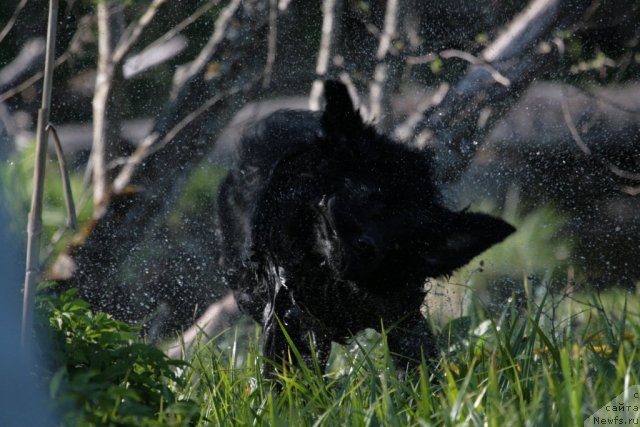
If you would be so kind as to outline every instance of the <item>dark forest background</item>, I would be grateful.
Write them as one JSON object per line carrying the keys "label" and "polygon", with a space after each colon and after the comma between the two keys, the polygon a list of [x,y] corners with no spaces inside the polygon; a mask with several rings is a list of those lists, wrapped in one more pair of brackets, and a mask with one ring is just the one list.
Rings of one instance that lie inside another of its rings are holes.
{"label": "dark forest background", "polygon": [[[499,215],[524,218],[533,211],[551,212],[528,235],[550,241],[549,252],[565,241],[568,250],[554,257],[570,267],[569,281],[596,288],[616,286],[634,290],[640,278],[640,60],[640,2],[636,0],[589,0],[379,1],[331,0],[317,2],[277,0],[92,2],[75,0],[60,2],[51,121],[57,130],[69,164],[81,227],[74,231],[65,226],[63,201],[52,145],[46,180],[42,279],[58,282],[65,288],[77,287],[93,307],[132,323],[145,323],[152,338],[186,327],[228,292],[218,277],[215,207],[216,189],[244,127],[277,108],[319,108],[323,78],[341,79],[349,86],[366,118],[403,143],[430,147],[436,154],[436,177],[451,207],[485,209]],[[42,0],[8,0],[0,10],[0,169],[17,250],[16,263],[20,265],[28,210],[35,127],[40,98],[48,6]]]}

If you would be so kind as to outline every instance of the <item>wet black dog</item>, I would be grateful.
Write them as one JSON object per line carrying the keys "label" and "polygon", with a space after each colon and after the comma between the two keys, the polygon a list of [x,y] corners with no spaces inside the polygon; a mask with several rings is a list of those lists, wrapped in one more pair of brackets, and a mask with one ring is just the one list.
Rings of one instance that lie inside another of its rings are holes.
{"label": "wet black dog", "polygon": [[279,111],[256,124],[242,139],[237,161],[220,188],[219,208],[223,253],[223,268],[240,307],[264,326],[264,355],[275,360],[287,360],[289,348],[281,323],[307,363],[314,350],[323,369],[333,341],[345,343],[353,334],[366,328],[393,327],[387,336],[391,352],[407,358],[402,364],[419,362],[423,356],[431,360],[437,353],[435,339],[419,308],[425,299],[425,279],[448,274],[514,231],[513,227],[501,220],[480,214],[450,211],[441,204],[431,176],[431,158],[428,152],[415,150],[395,142],[364,123],[352,103],[345,86],[336,82],[326,82],[325,87],[326,109],[321,113],[306,111]]}

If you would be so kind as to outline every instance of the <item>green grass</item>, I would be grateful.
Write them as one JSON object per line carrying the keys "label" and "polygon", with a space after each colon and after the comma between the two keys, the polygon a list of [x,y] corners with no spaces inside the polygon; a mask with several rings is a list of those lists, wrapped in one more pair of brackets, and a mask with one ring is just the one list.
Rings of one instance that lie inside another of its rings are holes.
{"label": "green grass", "polygon": [[[462,317],[438,328],[442,336],[440,359],[435,367],[423,366],[403,379],[399,379],[381,335],[370,332],[360,335],[349,349],[335,346],[326,375],[316,366],[285,373],[276,380],[266,379],[260,371],[264,361],[259,351],[259,331],[254,327],[230,330],[206,344],[199,345],[188,365],[172,364],[151,347],[142,345],[133,338],[129,328],[101,315],[94,316],[70,296],[64,302],[48,300],[49,314],[54,330],[54,348],[59,348],[61,338],[68,349],[51,375],[52,396],[70,414],[67,419],[83,425],[135,425],[401,425],[477,425],[500,426],[507,425],[580,426],[586,418],[631,385],[638,384],[640,322],[637,297],[629,297],[612,291],[603,298],[587,294],[579,298],[555,297],[546,293],[522,312],[508,306],[499,317]],[[101,354],[99,368],[93,367],[96,357],[82,357],[82,354]]]}
{"label": "green grass", "polygon": [[[425,366],[407,378],[399,381],[385,345],[374,345],[356,356],[343,352],[340,363],[332,363],[333,371],[322,377],[318,371],[304,369],[281,377],[282,391],[275,394],[259,372],[260,358],[254,342],[241,363],[235,363],[237,356],[232,351],[210,344],[199,349],[185,374],[189,376],[189,395],[200,402],[204,416],[214,424],[301,425],[339,425],[348,421],[348,425],[582,425],[585,418],[623,391],[624,385],[638,384],[638,317],[622,310],[618,318],[611,317],[596,298],[590,307],[573,302],[571,310],[580,307],[580,312],[566,313],[565,321],[551,320],[548,310],[555,302],[545,300],[535,309],[522,315],[503,316],[502,320],[487,319],[477,326],[470,322],[467,331],[458,329],[458,336],[450,336],[437,367],[431,370]],[[555,309],[565,311],[571,308],[559,306]]]}
{"label": "green grass", "polygon": [[[7,226],[12,234],[26,241],[26,234],[27,220],[31,201],[33,170],[35,155],[35,142],[21,152],[12,152],[9,158],[0,163],[0,182],[2,186],[1,191],[5,192],[10,222]],[[65,228],[67,217],[64,201],[63,187],[58,165],[56,160],[48,158],[45,170],[45,186],[43,198],[42,229],[43,233],[41,241],[47,252],[56,253],[61,251],[69,242],[73,233],[69,232],[51,246],[52,238],[61,230]],[[91,191],[83,191],[83,176],[79,174],[69,173],[79,226],[92,216]]]}

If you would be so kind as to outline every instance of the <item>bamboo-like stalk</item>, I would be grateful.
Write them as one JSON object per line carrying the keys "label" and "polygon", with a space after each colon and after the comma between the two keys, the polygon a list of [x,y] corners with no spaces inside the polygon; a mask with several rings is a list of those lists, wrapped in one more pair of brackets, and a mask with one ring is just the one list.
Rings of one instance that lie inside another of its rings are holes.
{"label": "bamboo-like stalk", "polygon": [[36,155],[34,169],[31,208],[28,220],[28,233],[25,279],[23,295],[22,332],[22,346],[25,351],[29,349],[32,324],[32,318],[36,280],[39,270],[40,239],[42,230],[42,222],[41,218],[45,168],[48,140],[47,127],[49,120],[52,82],[54,63],[56,35],[56,24],[59,2],[58,0],[50,0],[47,34],[42,102],[38,117],[36,141]]}
{"label": "bamboo-like stalk", "polygon": [[46,129],[50,131],[54,138],[54,145],[56,153],[63,186],[63,192],[67,214],[67,228],[76,230],[77,226],[77,217],[72,193],[70,180],[63,149],[57,131],[53,125],[49,124]]}

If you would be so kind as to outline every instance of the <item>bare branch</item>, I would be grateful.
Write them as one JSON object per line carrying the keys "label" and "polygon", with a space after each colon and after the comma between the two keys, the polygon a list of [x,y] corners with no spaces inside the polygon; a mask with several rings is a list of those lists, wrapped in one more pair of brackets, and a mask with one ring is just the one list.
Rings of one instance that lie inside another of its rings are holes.
{"label": "bare branch", "polygon": [[[566,97],[563,95],[561,99],[561,105],[564,119],[575,143],[586,156],[590,157],[594,156],[591,150],[583,140],[579,132],[571,115]],[[640,173],[633,173],[622,169],[604,157],[597,157],[597,160],[612,173],[620,178],[629,180],[640,181]]]}
{"label": "bare branch", "polygon": [[146,48],[139,53],[131,56],[126,59],[122,67],[122,72],[125,79],[131,79],[154,67],[167,61],[174,57],[184,50],[187,46],[187,41],[185,36],[177,35],[172,39],[160,44],[155,44]]}
{"label": "bare branch", "polygon": [[321,38],[316,65],[316,80],[313,82],[309,100],[309,109],[316,111],[320,109],[320,100],[323,90],[323,85],[322,81],[326,78],[329,66],[329,62],[334,36],[336,2],[341,0],[324,0],[322,9],[323,11],[323,18]]}
{"label": "bare branch", "polygon": [[396,26],[398,11],[398,0],[387,0],[383,31],[379,39],[379,43],[376,55],[377,64],[375,68],[373,79],[370,85],[370,114],[372,119],[380,119],[383,115],[383,101],[389,101],[389,96],[385,92],[385,88],[388,76],[388,64],[386,60],[392,41],[396,34]]}
{"label": "bare branch", "polygon": [[[86,16],[81,19],[77,30],[73,36],[66,51],[56,59],[54,69],[64,63],[81,49],[83,45],[84,34],[88,31],[90,31],[90,25],[93,20],[92,16]],[[6,91],[0,94],[0,102],[3,102],[31,87],[40,80],[43,78],[43,71],[38,71],[21,83]],[[36,56],[30,59],[38,63],[39,59],[40,58]],[[0,85],[0,90],[2,90],[2,85]],[[15,84],[12,80],[11,85]]]}
{"label": "bare branch", "polygon": [[398,9],[398,0],[387,0],[383,30],[381,35],[376,55],[376,59],[383,60],[387,55],[390,49],[392,40],[396,36],[396,32]]}
{"label": "bare branch", "polygon": [[16,57],[7,65],[0,70],[0,91],[12,86],[18,81],[24,78],[28,74],[33,72],[36,67],[41,68],[41,61],[44,57],[45,49],[45,43],[44,38],[36,38],[28,41],[24,44]]}
{"label": "bare branch", "polygon": [[231,20],[241,5],[241,0],[232,0],[222,11],[216,20],[214,33],[210,38],[205,46],[194,60],[189,65],[181,67],[177,70],[174,76],[174,82],[172,92],[172,97],[175,98],[187,81],[197,74],[202,72],[209,60],[215,53],[220,44],[223,40]]}
{"label": "bare branch", "polygon": [[425,112],[439,105],[442,101],[449,90],[449,85],[446,83],[442,83],[434,94],[424,99],[418,106],[415,112],[408,117],[404,122],[397,126],[394,132],[394,136],[397,140],[405,142],[409,141],[414,134],[414,130],[416,126],[424,116]]}
{"label": "bare branch", "polygon": [[481,56],[486,63],[490,63],[505,60],[521,54],[523,46],[533,46],[543,36],[548,32],[549,28],[556,22],[562,1],[560,0],[533,0],[522,13],[511,22],[507,28],[498,38],[482,51]]}
{"label": "bare branch", "polygon": [[240,314],[237,304],[232,294],[228,293],[225,297],[215,303],[210,305],[203,315],[188,329],[176,340],[175,340],[168,345],[165,352],[169,357],[176,359],[183,359],[187,357],[199,339],[208,340],[219,334],[232,325],[234,321]]}
{"label": "bare branch", "polygon": [[[220,131],[234,113],[257,94],[267,51],[268,0],[237,0],[229,3],[219,16],[213,36],[205,49],[207,54],[199,54],[199,63],[192,63],[187,69],[191,77],[174,87],[173,97],[156,119],[154,126],[144,143],[147,151],[139,151],[137,155],[145,160],[135,163],[120,179],[116,178],[118,191],[109,192],[103,215],[94,219],[88,228],[56,259],[46,276],[59,281],[63,288],[80,287],[79,296],[86,299],[98,310],[106,311],[125,321],[140,321],[140,310],[132,310],[133,298],[126,282],[114,283],[114,274],[137,246],[158,231],[157,227],[165,221],[192,170],[209,153],[211,145]],[[219,64],[214,76],[207,64]]]}
{"label": "bare branch", "polygon": [[[196,21],[220,2],[220,0],[210,0],[195,11],[189,16],[151,43],[138,54],[127,59],[123,66],[123,75],[128,79],[159,63],[163,62],[172,57],[185,48],[187,43],[185,38],[179,35],[183,30]],[[154,59],[144,58],[151,55]]]}
{"label": "bare branch", "polygon": [[350,75],[346,72],[341,72],[339,77],[341,82],[347,87],[350,96],[356,108],[362,109],[362,104],[359,97],[358,92],[356,88]]}
{"label": "bare branch", "polygon": [[15,24],[18,16],[27,3],[27,0],[22,0],[16,6],[12,15],[0,33],[0,44],[2,41],[11,30]]}
{"label": "bare branch", "polygon": [[270,0],[269,21],[269,29],[268,46],[267,59],[264,72],[263,85],[263,89],[269,86],[273,69],[273,66],[275,62],[277,49],[277,25],[278,9],[277,0]]}
{"label": "bare branch", "polygon": [[[165,131],[161,141],[157,144],[161,136],[158,132],[154,132],[145,138],[134,154],[129,157],[121,171],[114,181],[114,189],[116,193],[124,191],[137,169],[145,158],[161,149],[187,126],[218,102],[223,97],[216,95],[205,101],[194,111],[184,116],[184,118],[173,125],[171,129]],[[210,38],[205,46],[194,61],[176,72],[173,90],[184,89],[184,85],[194,76],[198,73],[202,73],[205,65],[215,53],[217,49],[222,42],[233,17],[237,12],[241,4],[240,0],[235,0],[225,7],[216,21],[214,33]]]}
{"label": "bare branch", "polygon": [[113,53],[113,62],[117,64],[121,63],[124,58],[139,39],[145,28],[150,24],[158,10],[167,0],[153,0],[144,13],[137,22],[129,26],[124,32]]}
{"label": "bare branch", "polygon": [[123,20],[122,11],[118,9],[118,5],[111,5],[106,2],[99,2],[96,6],[97,12],[98,34],[98,65],[96,78],[95,91],[92,103],[93,111],[93,141],[90,162],[93,170],[94,200],[94,217],[102,216],[106,202],[105,198],[108,191],[109,182],[108,177],[107,163],[109,162],[113,146],[118,137],[117,122],[113,122],[110,114],[114,107],[112,99],[116,76],[116,63],[113,52],[123,26]]}
{"label": "bare branch", "polygon": [[[553,30],[558,27],[565,17],[574,20],[591,5],[591,0],[579,0],[569,3],[558,0],[532,0],[528,7],[510,23],[502,34],[482,52],[480,56],[484,62],[488,63],[511,83],[507,86],[497,83],[495,77],[484,67],[472,67],[467,74],[447,94],[437,108],[428,110],[423,119],[416,126],[416,142],[421,138],[421,132],[428,128],[431,136],[427,142],[437,146],[437,159],[438,179],[448,181],[456,178],[471,158],[490,127],[518,98],[525,89],[554,57],[555,51],[542,53],[536,52],[536,47],[539,41],[546,37],[551,37]],[[484,127],[478,127],[479,119],[483,119]],[[490,106],[491,111],[484,110]]]}
{"label": "bare branch", "polygon": [[413,65],[428,64],[433,62],[438,59],[438,55],[432,52],[421,56],[409,56],[406,60],[408,65]]}
{"label": "bare branch", "polygon": [[127,160],[122,170],[114,182],[113,188],[116,193],[122,192],[130,182],[134,172],[144,159],[162,149],[185,128],[222,99],[222,95],[216,95],[205,102],[194,111],[186,116],[164,135],[164,137],[157,143],[159,134],[153,133],[147,137],[136,151]]}
{"label": "bare branch", "polygon": [[490,74],[493,79],[498,83],[504,86],[508,87],[511,83],[509,79],[503,75],[497,70],[492,66],[481,59],[467,52],[455,49],[448,49],[440,52],[439,56],[444,59],[455,58],[463,59],[472,65],[484,67]]}
{"label": "bare branch", "polygon": [[[3,102],[31,87],[36,83],[42,79],[44,74],[42,71],[39,71],[18,85],[9,90],[0,94],[0,102]],[[65,62],[70,56],[62,54],[55,62],[56,67]]]}
{"label": "bare branch", "polygon": [[561,106],[565,122],[576,144],[585,155],[590,156],[592,153],[589,147],[585,144],[580,135],[571,116],[568,105],[567,100],[565,95],[561,99]]}
{"label": "bare branch", "polygon": [[168,41],[172,39],[180,33],[187,27],[195,22],[201,17],[215,6],[219,4],[220,0],[211,0],[206,3],[200,7],[189,16],[183,20],[160,37],[151,43],[146,49],[153,47]]}

